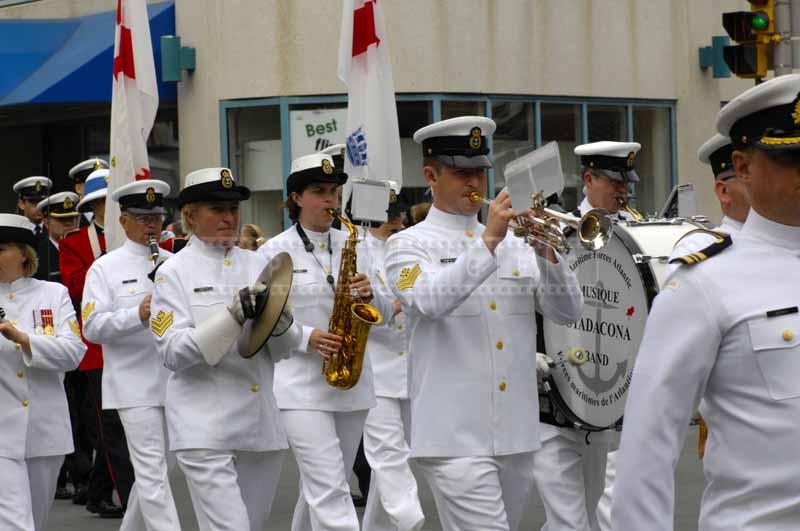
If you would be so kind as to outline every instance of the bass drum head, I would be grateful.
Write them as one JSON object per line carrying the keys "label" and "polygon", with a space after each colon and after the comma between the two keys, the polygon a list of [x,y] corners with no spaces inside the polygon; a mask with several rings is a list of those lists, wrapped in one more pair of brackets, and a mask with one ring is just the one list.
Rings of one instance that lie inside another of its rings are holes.
{"label": "bass drum head", "polygon": [[[601,249],[594,252],[585,250],[574,236],[569,239],[573,251],[565,257],[571,270],[576,274],[585,301],[580,320],[565,327],[544,319],[544,338],[548,353],[557,364],[550,371],[550,383],[557,393],[556,401],[569,420],[588,430],[607,429],[616,425],[622,418],[635,360],[645,327],[650,302],[656,291],[655,282],[649,267],[640,268],[634,261],[632,254],[641,252],[635,242],[617,225],[608,243]],[[584,362],[580,363],[580,351],[584,351]]]}
{"label": "bass drum head", "polygon": [[[657,295],[667,265],[656,257],[667,257],[680,237],[698,227],[690,222],[675,221],[638,224],[617,223],[609,242],[596,252],[584,250],[574,234],[568,239],[573,251],[565,257],[578,280],[584,299],[582,315],[576,323],[565,326],[543,319],[543,332],[547,351],[556,363],[549,376],[550,394],[555,404],[569,421],[588,431],[608,429],[620,425],[635,363],[652,300]],[[655,257],[650,261],[633,258],[642,255]]]}

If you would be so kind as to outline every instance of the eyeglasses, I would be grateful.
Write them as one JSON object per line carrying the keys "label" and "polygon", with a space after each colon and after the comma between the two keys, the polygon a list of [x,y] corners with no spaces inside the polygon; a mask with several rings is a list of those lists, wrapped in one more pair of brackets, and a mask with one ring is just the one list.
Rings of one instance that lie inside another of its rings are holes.
{"label": "eyeglasses", "polygon": [[134,220],[141,225],[145,225],[163,223],[165,219],[165,214],[136,214],[126,213],[126,217],[127,216]]}

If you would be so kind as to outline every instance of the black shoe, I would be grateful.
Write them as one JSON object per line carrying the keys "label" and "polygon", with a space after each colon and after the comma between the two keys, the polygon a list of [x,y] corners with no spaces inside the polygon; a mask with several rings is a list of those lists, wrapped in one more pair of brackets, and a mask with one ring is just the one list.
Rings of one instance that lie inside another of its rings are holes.
{"label": "black shoe", "polygon": [[351,493],[351,497],[353,502],[354,507],[365,507],[366,503],[366,497]]}
{"label": "black shoe", "polygon": [[85,485],[80,485],[76,490],[72,498],[72,503],[76,505],[86,505],[88,500],[88,487]]}
{"label": "black shoe", "polygon": [[124,514],[124,510],[123,508],[105,500],[102,500],[97,502],[91,501],[87,502],[86,506],[86,510],[93,514],[97,514],[102,518],[121,518]]}
{"label": "black shoe", "polygon": [[57,487],[55,494],[55,499],[60,500],[73,499],[73,493],[71,489],[65,486],[63,487]]}

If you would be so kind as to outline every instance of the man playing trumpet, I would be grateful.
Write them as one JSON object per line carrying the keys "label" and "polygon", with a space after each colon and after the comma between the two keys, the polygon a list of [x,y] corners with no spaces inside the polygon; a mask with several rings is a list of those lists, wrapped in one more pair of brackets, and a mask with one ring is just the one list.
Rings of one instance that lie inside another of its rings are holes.
{"label": "man playing trumpet", "polygon": [[559,323],[570,323],[579,317],[583,303],[576,279],[557,252],[536,242],[533,248],[508,233],[509,221],[518,215],[510,207],[510,196],[503,191],[489,207],[486,225],[479,223],[476,215],[482,206],[470,198],[471,193],[486,194],[488,159],[487,137],[495,131],[495,122],[485,117],[458,117],[424,127],[415,133],[414,140],[423,145],[424,175],[433,192],[433,205],[424,221],[388,239],[385,263],[389,286],[400,300],[408,323],[411,364],[411,454],[432,488],[444,530],[514,530],[518,527],[533,484],[533,451],[540,447],[537,410],[535,308]]}

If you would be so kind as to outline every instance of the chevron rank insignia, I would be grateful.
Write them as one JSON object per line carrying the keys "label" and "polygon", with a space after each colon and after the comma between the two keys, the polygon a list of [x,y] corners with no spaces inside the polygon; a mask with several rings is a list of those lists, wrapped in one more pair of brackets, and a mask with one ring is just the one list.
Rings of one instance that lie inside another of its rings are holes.
{"label": "chevron rank insignia", "polygon": [[712,244],[701,250],[688,255],[672,259],[669,263],[676,263],[686,265],[693,265],[705,260],[717,254],[732,245],[732,240],[730,235],[724,233],[702,229],[697,229],[686,234],[685,237],[692,233],[701,232],[707,233],[713,235],[716,239]]}
{"label": "chevron rank insignia", "polygon": [[151,321],[151,328],[154,333],[160,337],[162,337],[166,331],[173,323],[173,310],[166,313],[163,311],[159,311],[157,315]]}
{"label": "chevron rank insignia", "polygon": [[95,303],[96,302],[92,301],[84,305],[81,313],[82,321],[85,322],[90,316],[94,310],[95,308]]}
{"label": "chevron rank insignia", "polygon": [[70,329],[73,333],[73,334],[79,338],[81,338],[81,334],[79,325],[77,321],[78,320],[70,319],[68,322]]}
{"label": "chevron rank insignia", "polygon": [[421,273],[421,269],[418,263],[411,268],[404,268],[401,270],[400,277],[396,283],[397,288],[403,291],[412,288]]}

